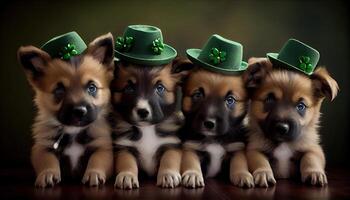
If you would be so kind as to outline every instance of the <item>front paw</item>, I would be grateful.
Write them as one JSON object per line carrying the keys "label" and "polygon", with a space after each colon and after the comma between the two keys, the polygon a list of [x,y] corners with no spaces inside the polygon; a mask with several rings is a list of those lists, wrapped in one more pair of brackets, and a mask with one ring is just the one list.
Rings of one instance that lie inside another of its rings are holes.
{"label": "front paw", "polygon": [[45,170],[40,173],[39,174],[36,179],[35,184],[36,187],[40,187],[43,188],[53,186],[61,181],[60,171],[58,170],[52,169],[49,169]]}
{"label": "front paw", "polygon": [[265,170],[257,169],[259,170],[255,170],[253,174],[254,180],[255,185],[261,187],[269,187],[269,185],[273,185],[276,184],[276,181],[271,170]]}
{"label": "front paw", "polygon": [[174,170],[166,170],[158,172],[157,179],[157,186],[159,186],[165,188],[174,188],[178,186],[181,182],[181,176],[179,172]]}
{"label": "front paw", "polygon": [[93,170],[87,170],[84,175],[82,181],[83,184],[89,184],[89,186],[99,186],[100,184],[104,184],[106,180],[106,176],[105,173],[100,170],[95,170],[91,169]]}
{"label": "front paw", "polygon": [[206,184],[204,184],[204,180],[203,175],[199,172],[198,172],[191,170],[186,170],[182,175],[182,185],[189,188],[195,188],[202,187]]}
{"label": "front paw", "polygon": [[302,182],[305,183],[310,183],[312,185],[320,186],[324,186],[328,184],[327,178],[324,172],[323,171],[313,170],[308,170],[310,171],[305,171],[301,173],[302,177]]}
{"label": "front paw", "polygon": [[121,172],[117,175],[114,186],[123,189],[132,189],[139,188],[139,183],[137,175],[131,172]]}
{"label": "front paw", "polygon": [[239,172],[234,174],[230,174],[230,179],[232,184],[236,186],[241,187],[253,188],[254,186],[254,179],[252,175],[248,172],[242,171],[244,172]]}

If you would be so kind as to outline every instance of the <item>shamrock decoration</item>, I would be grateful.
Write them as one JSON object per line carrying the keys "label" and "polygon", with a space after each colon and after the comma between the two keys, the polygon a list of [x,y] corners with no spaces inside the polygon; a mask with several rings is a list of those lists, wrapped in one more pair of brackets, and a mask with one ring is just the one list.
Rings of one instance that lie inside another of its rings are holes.
{"label": "shamrock decoration", "polygon": [[159,55],[163,52],[164,48],[164,45],[161,39],[159,38],[157,39],[155,39],[152,43],[152,49],[154,53]]}
{"label": "shamrock decoration", "polygon": [[309,62],[311,61],[310,57],[306,56],[303,56],[299,57],[299,68],[303,70],[308,73],[312,71],[314,69],[312,69],[313,67],[311,63]]}
{"label": "shamrock decoration", "polygon": [[218,64],[224,62],[226,59],[226,52],[224,51],[220,51],[216,48],[212,48],[209,55],[210,60],[215,64]]}
{"label": "shamrock decoration", "polygon": [[59,57],[60,55],[61,59],[67,60],[69,59],[73,56],[78,55],[78,53],[76,49],[74,48],[76,48],[75,45],[69,43],[64,47],[63,48],[61,52],[59,52]]}
{"label": "shamrock decoration", "polygon": [[117,37],[116,42],[116,49],[122,52],[126,52],[130,51],[131,48],[134,42],[134,38],[133,37],[129,37],[125,36],[126,37]]}

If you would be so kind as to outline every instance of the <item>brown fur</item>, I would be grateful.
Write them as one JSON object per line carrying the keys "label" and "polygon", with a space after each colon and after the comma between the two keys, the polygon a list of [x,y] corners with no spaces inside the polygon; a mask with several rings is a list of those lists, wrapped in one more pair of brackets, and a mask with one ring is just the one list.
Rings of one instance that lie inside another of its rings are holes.
{"label": "brown fur", "polygon": [[[301,177],[303,182],[309,181],[313,185],[326,185],[327,181],[324,170],[325,166],[325,158],[322,149],[319,144],[319,136],[318,132],[320,112],[320,108],[325,96],[332,100],[337,96],[338,86],[335,80],[331,78],[325,68],[319,67],[315,70],[314,74],[309,77],[301,73],[282,69],[273,68],[271,63],[267,59],[253,58],[250,61],[249,71],[244,78],[246,82],[247,87],[251,89],[251,108],[249,114],[249,124],[251,131],[249,135],[249,141],[247,153],[249,168],[253,174],[256,185],[264,187],[275,183],[274,174],[278,177],[282,177],[287,178],[276,168],[271,168],[268,155],[272,153],[276,150],[277,146],[265,136],[258,122],[263,122],[267,117],[268,113],[264,111],[264,101],[269,93],[274,93],[277,102],[284,100],[297,104],[302,99],[306,106],[305,116],[301,117],[286,110],[282,110],[279,114],[282,118],[287,116],[297,120],[301,127],[300,134],[296,139],[285,143],[288,148],[292,153],[292,155],[301,161],[300,167]],[[287,177],[292,176],[295,170],[291,169]],[[297,151],[302,154],[297,156]]]}
{"label": "brown fur", "polygon": [[[183,92],[183,101],[182,108],[185,113],[190,111],[193,105],[192,98],[193,93],[200,88],[203,88],[205,96],[210,97],[220,97],[225,98],[227,94],[231,91],[236,100],[235,109],[229,114],[233,117],[243,116],[246,111],[247,93],[241,76],[225,75],[202,69],[195,69],[190,74],[184,85]],[[200,164],[200,159],[195,150],[191,149],[189,146],[184,149],[181,169],[183,178],[183,183],[186,187],[195,188],[204,186],[204,181]],[[230,179],[233,184],[240,187],[253,187],[253,176],[249,173],[246,160],[245,155],[242,151],[238,151],[233,154],[230,163]],[[189,179],[195,180],[193,182]],[[189,177],[195,177],[194,179]]]}
{"label": "brown fur", "polygon": [[[105,182],[112,172],[112,145],[110,137],[110,128],[105,118],[110,110],[110,97],[109,84],[113,76],[113,55],[106,56],[110,60],[102,60],[102,56],[105,56],[106,48],[98,44],[100,41],[108,40],[112,41],[110,48],[113,48],[113,38],[111,34],[107,34],[94,40],[89,46],[85,54],[78,56],[77,63],[66,62],[60,59],[52,58],[45,52],[35,47],[31,46],[21,47],[18,51],[18,57],[25,70],[29,82],[35,92],[34,101],[38,111],[33,128],[34,145],[32,149],[32,163],[37,175],[36,186],[42,187],[46,187],[54,184],[60,182],[61,178],[60,160],[51,150],[59,129],[63,126],[56,118],[56,114],[62,105],[62,101],[57,103],[52,92],[60,81],[66,89],[66,98],[76,103],[83,100],[91,103],[101,109],[98,114],[97,119],[84,128],[93,139],[85,147],[95,149],[94,153],[90,157],[82,181],[92,185],[98,185]],[[89,81],[93,81],[98,88],[97,96],[94,98],[86,94],[85,87]]]}

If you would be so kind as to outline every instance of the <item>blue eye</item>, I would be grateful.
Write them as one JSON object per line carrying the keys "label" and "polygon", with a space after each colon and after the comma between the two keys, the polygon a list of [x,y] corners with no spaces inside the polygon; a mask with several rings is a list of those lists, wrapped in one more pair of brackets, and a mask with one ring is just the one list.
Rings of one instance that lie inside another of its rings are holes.
{"label": "blue eye", "polygon": [[229,96],[227,97],[226,97],[225,101],[227,106],[230,108],[232,108],[236,101],[234,97],[233,96]]}
{"label": "blue eye", "polygon": [[156,88],[156,92],[159,94],[163,94],[165,90],[165,89],[164,85],[160,84],[157,84]]}
{"label": "blue eye", "polygon": [[65,92],[65,88],[63,84],[62,83],[58,83],[56,87],[53,92],[54,95],[56,100],[59,101],[64,97]]}
{"label": "blue eye", "polygon": [[88,88],[87,86],[87,91],[90,95],[95,96],[97,91],[97,86],[93,83],[89,83]]}
{"label": "blue eye", "polygon": [[203,94],[200,90],[195,91],[192,95],[192,99],[193,101],[197,101],[201,99],[204,95]]}
{"label": "blue eye", "polygon": [[301,112],[305,110],[306,109],[306,105],[302,102],[301,102],[299,103],[298,103],[296,107],[297,111]]}

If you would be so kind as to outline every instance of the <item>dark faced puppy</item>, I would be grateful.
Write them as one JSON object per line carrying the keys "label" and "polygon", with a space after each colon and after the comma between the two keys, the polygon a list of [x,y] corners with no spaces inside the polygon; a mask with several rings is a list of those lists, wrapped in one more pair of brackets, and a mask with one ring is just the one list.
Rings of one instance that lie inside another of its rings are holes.
{"label": "dark faced puppy", "polygon": [[[184,144],[185,149],[182,164],[183,177],[182,182],[184,186],[194,188],[204,186],[203,174],[208,177],[216,176],[220,171],[222,162],[227,152],[232,152],[244,149],[244,139],[245,129],[243,123],[248,107],[247,96],[241,75],[226,75],[209,71],[204,69],[198,69],[191,72],[183,87],[183,110],[186,120],[183,132]],[[253,186],[253,178],[244,164],[240,164],[243,158],[245,163],[244,153],[240,152],[231,162],[230,176],[232,183],[238,186]]]}
{"label": "dark faced puppy", "polygon": [[157,185],[164,187],[174,187],[178,186],[181,180],[180,172],[181,152],[179,148],[180,144],[180,140],[177,135],[177,131],[180,127],[182,122],[182,118],[176,111],[177,98],[176,97],[177,89],[182,79],[187,73],[186,67],[190,66],[189,61],[178,58],[168,64],[157,66],[149,66],[133,64],[123,61],[117,63],[116,75],[111,87],[113,94],[112,100],[115,112],[115,124],[114,131],[116,137],[114,141],[116,152],[115,158],[117,175],[115,185],[117,187],[128,189],[139,187],[138,178],[138,174],[139,168],[149,176],[153,176],[158,170]]}
{"label": "dark faced puppy", "polygon": [[311,76],[307,76],[299,72],[282,68],[276,65],[274,67],[266,58],[252,58],[245,79],[248,88],[250,92],[251,104],[251,108],[249,114],[249,124],[251,131],[249,135],[248,151],[247,153],[250,170],[253,174],[256,186],[268,187],[268,183],[275,184],[274,173],[277,178],[286,178],[290,177],[300,170],[301,176],[303,182],[309,182],[313,185],[323,185],[327,184],[327,180],[324,169],[325,167],[325,158],[322,149],[319,144],[319,136],[318,132],[321,102],[327,97],[332,100],[336,97],[338,90],[338,86],[336,82],[328,73],[325,68],[321,67],[317,68]]}
{"label": "dark faced puppy", "polygon": [[21,47],[18,51],[18,58],[35,93],[34,101],[38,111],[33,128],[34,145],[32,149],[32,163],[37,175],[35,185],[41,187],[51,186],[60,182],[61,178],[80,177],[84,183],[91,185],[103,184],[111,174],[113,161],[112,152],[112,145],[110,135],[110,128],[105,117],[110,111],[110,95],[109,84],[113,77],[113,39],[110,33],[93,40],[83,54],[72,57],[65,60],[51,56],[44,51],[33,46]]}

